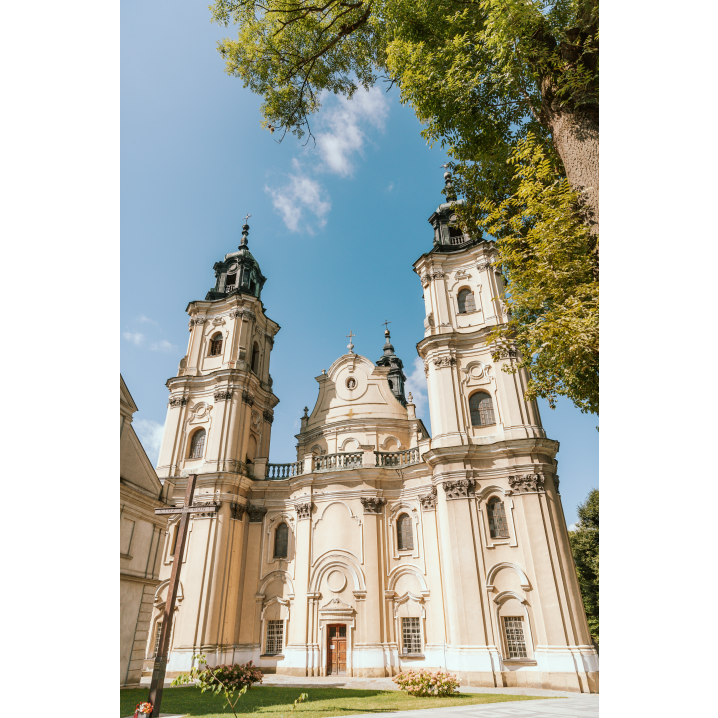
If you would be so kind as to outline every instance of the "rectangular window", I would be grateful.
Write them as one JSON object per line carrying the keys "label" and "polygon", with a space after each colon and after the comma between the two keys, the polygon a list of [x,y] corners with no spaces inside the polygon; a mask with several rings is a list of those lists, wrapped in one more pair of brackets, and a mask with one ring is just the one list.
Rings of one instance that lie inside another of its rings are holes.
{"label": "rectangular window", "polygon": [[156,635],[154,649],[154,656],[157,656],[159,651],[161,636],[162,626],[162,622],[158,622],[156,629]]}
{"label": "rectangular window", "polygon": [[173,527],[172,532],[172,538],[170,556],[174,556],[175,553],[179,530],[179,523]]}
{"label": "rectangular window", "polygon": [[135,524],[135,522],[127,518],[123,517],[121,523],[121,554],[126,556],[130,554],[131,545]]}
{"label": "rectangular window", "polygon": [[269,620],[267,623],[267,637],[265,654],[270,655],[276,655],[281,653],[283,646],[283,620]]}
{"label": "rectangular window", "polygon": [[509,658],[526,658],[527,656],[523,627],[523,617],[510,616],[503,617]]}
{"label": "rectangular window", "polygon": [[403,654],[421,654],[422,647],[421,642],[420,618],[413,617],[402,618],[402,628]]}

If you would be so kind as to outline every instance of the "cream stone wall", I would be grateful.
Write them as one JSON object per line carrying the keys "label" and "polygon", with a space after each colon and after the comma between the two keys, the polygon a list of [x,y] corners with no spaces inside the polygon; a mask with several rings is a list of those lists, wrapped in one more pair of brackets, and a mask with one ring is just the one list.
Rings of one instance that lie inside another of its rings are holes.
{"label": "cream stone wall", "polygon": [[120,505],[120,684],[126,686],[139,684],[146,650],[146,643],[151,621],[154,594],[159,582],[160,554],[167,522],[164,516],[155,516],[154,509],[165,506],[164,500],[171,494],[173,481],[167,482],[163,488],[131,424],[133,415],[137,408],[121,376],[120,378]]}
{"label": "cream stone wall", "polygon": [[[426,366],[432,438],[408,401],[405,407],[389,389],[386,369],[350,350],[318,377],[318,395],[313,409],[302,417],[295,464],[268,465],[272,410],[279,400],[271,391],[269,360],[278,325],[266,317],[260,300],[240,295],[189,304],[191,338],[177,377],[169,379],[170,405],[158,472],[176,484],[175,497],[182,497],[188,473],[198,473],[195,503],[219,503],[219,513],[193,514],[181,572],[182,584],[172,634],[168,676],[189,669],[193,654],[204,651],[212,664],[253,661],[265,671],[302,676],[325,676],[328,664],[328,630],[335,624],[346,628],[346,674],[357,676],[391,676],[406,668],[444,668],[459,674],[465,686],[521,685],[589,692],[598,690],[598,658],[591,643],[570,550],[561,501],[556,460],[558,444],[545,436],[536,404],[523,399],[527,376],[501,371],[517,357],[510,347],[495,361],[485,339],[496,323],[504,322],[501,277],[489,266],[496,253],[492,242],[474,242],[452,253],[428,252],[414,264],[424,287],[427,317],[424,337],[416,347]],[[169,554],[174,523],[169,523],[146,648],[148,671],[158,622],[174,557]],[[488,392],[497,423],[473,428],[468,401],[476,390]],[[522,620],[527,657],[509,658],[504,619]],[[487,508],[492,498],[504,503],[508,536],[492,537]],[[188,439],[199,424],[208,432],[202,459],[188,460]],[[420,653],[409,653],[402,633],[404,618],[420,627]],[[460,314],[456,297],[464,286],[474,291],[476,312]],[[281,653],[270,655],[266,641],[271,620],[282,629]],[[222,332],[224,350],[221,359],[207,360],[208,344],[215,332]],[[412,546],[399,547],[399,518],[410,522]],[[286,556],[277,556],[277,529],[284,523],[289,533]],[[246,355],[256,341],[262,359],[253,372]],[[247,461],[250,438],[258,453]]]}

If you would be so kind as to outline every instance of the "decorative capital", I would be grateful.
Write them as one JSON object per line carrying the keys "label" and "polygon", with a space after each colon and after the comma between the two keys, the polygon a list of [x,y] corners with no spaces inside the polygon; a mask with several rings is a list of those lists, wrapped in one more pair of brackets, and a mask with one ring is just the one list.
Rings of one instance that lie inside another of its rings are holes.
{"label": "decorative capital", "polygon": [[215,401],[224,401],[228,400],[232,398],[232,391],[227,389],[222,390],[215,391],[214,398]]}
{"label": "decorative capital", "polygon": [[251,407],[254,403],[254,396],[247,391],[248,390],[244,390],[242,394],[242,401],[245,403],[249,404]]}
{"label": "decorative capital", "polygon": [[299,520],[304,519],[309,519],[314,505],[310,500],[309,502],[298,504],[295,507],[297,512],[297,516]]}
{"label": "decorative capital", "polygon": [[419,500],[423,511],[432,511],[436,510],[437,498],[437,490],[435,486],[434,486],[429,494],[423,496],[419,496]]}
{"label": "decorative capital", "polygon": [[247,510],[249,517],[249,521],[255,523],[262,522],[264,516],[267,512],[267,508],[263,507],[255,506],[251,504],[247,504],[246,510]]}
{"label": "decorative capital", "polygon": [[386,499],[379,497],[361,497],[360,500],[364,508],[364,514],[379,514],[382,512],[382,508],[386,503]]}
{"label": "decorative capital", "polygon": [[443,357],[436,357],[433,362],[437,368],[444,367],[450,367],[456,365],[456,359],[453,357],[445,356]]}
{"label": "decorative capital", "polygon": [[168,403],[170,407],[178,407],[185,406],[188,402],[187,398],[183,397],[172,397]]}
{"label": "decorative capital", "polygon": [[206,323],[207,319],[206,317],[195,317],[192,321],[197,325],[202,325]]}
{"label": "decorative capital", "polygon": [[512,492],[521,493],[534,493],[545,492],[545,476],[538,474],[527,474],[523,476],[509,476],[508,479]]}
{"label": "decorative capital", "polygon": [[234,502],[230,502],[230,518],[232,519],[241,521],[245,512],[246,508],[244,504]]}
{"label": "decorative capital", "polygon": [[459,480],[443,482],[443,486],[447,500],[454,499],[468,498],[473,491],[474,479],[461,479]]}
{"label": "decorative capital", "polygon": [[273,423],[274,415],[272,411],[267,409],[263,411],[263,415],[264,421],[269,423]]}

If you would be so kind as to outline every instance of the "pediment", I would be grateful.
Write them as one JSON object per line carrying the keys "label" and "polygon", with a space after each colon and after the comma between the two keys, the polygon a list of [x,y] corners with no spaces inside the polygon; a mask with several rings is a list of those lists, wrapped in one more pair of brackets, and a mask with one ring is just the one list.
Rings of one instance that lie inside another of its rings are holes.
{"label": "pediment", "polygon": [[355,609],[351,606],[345,603],[338,598],[334,598],[327,602],[324,606],[320,608],[320,613],[330,613],[334,614],[339,613],[346,613],[351,614],[355,613]]}

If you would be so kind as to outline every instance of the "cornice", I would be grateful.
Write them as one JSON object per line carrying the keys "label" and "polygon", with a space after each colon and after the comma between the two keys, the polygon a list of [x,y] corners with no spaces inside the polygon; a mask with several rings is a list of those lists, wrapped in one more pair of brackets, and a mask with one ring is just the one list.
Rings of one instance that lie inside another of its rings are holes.
{"label": "cornice", "polygon": [[[267,316],[263,302],[254,297],[243,295],[231,295],[231,296],[215,300],[196,300],[189,302],[185,311],[191,317],[199,313],[203,313],[206,315],[217,316],[236,308],[247,308],[255,312],[257,319],[261,318],[275,330],[272,333],[273,337],[280,331],[281,327],[278,323]],[[195,309],[196,311],[190,313],[190,309]]]}
{"label": "cornice", "polygon": [[523,438],[521,439],[504,439],[488,444],[468,444],[444,447],[433,447],[421,455],[423,460],[431,467],[447,459],[456,460],[465,460],[488,459],[495,460],[498,453],[511,457],[517,454],[521,456],[541,448],[552,460],[559,449],[559,441],[543,438]]}

